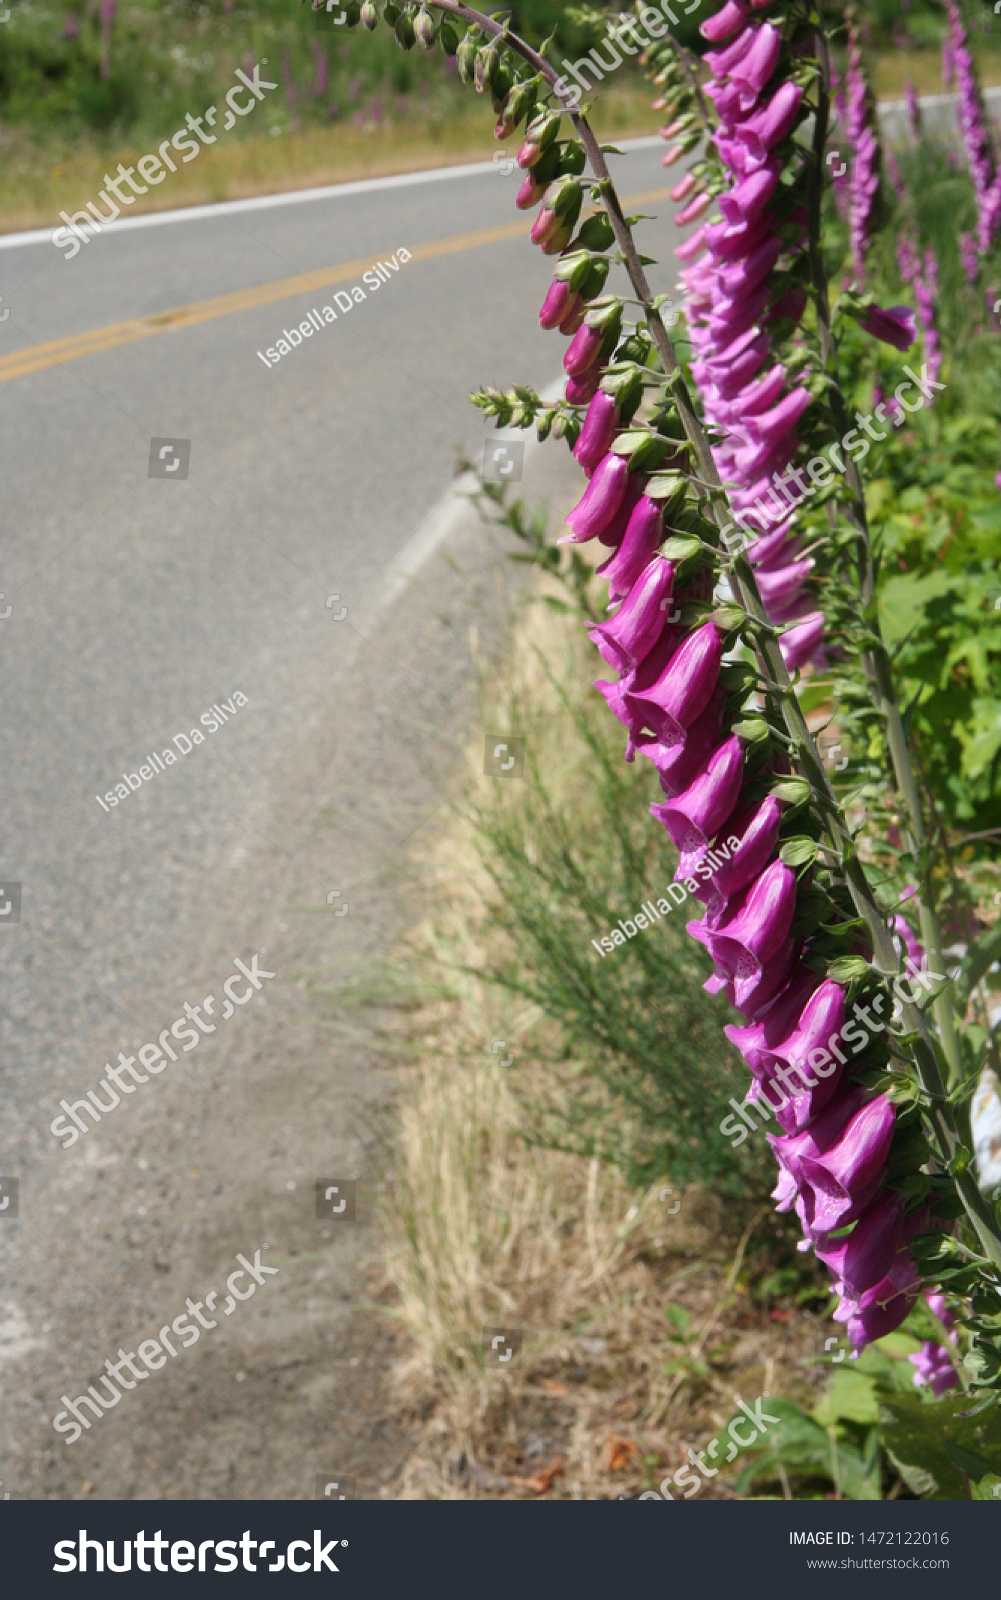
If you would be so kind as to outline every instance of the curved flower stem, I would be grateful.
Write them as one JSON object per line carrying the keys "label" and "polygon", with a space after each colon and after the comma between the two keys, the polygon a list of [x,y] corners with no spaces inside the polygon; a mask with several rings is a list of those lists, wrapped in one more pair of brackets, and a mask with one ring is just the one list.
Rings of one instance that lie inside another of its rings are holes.
{"label": "curved flower stem", "polygon": [[[757,627],[757,653],[777,689],[784,721],[804,773],[821,802],[828,834],[842,861],[845,878],[856,907],[868,930],[876,969],[890,981],[900,970],[894,942],[867,880],[840,805],[799,704],[745,552],[736,554],[729,569],[729,583],[736,599]],[[569,110],[573,125],[586,151],[634,291],[641,304],[703,483],[707,486],[710,514],[722,534],[733,528],[733,519],[707,436],[693,404],[676,351],[658,310],[603,154],[593,130],[580,111]],[[943,1167],[948,1167],[962,1146],[954,1110],[948,1103],[936,1052],[921,1011],[910,1001],[901,1001],[904,1030],[914,1036],[913,1058],[930,1105],[927,1112]],[[556,71],[540,54],[501,24],[457,0],[427,0],[430,5],[477,26],[485,34],[498,38],[527,61],[561,99]],[[989,1259],[1001,1270],[1001,1230],[970,1172],[956,1173],[953,1180]]]}
{"label": "curved flower stem", "polygon": [[[854,497],[845,514],[856,529],[861,612],[876,645],[862,656],[874,706],[882,717],[897,789],[906,811],[910,847],[917,863],[921,887],[919,903],[921,934],[932,970],[942,972],[942,940],[936,911],[931,869],[931,848],[926,834],[919,791],[911,761],[906,732],[897,700],[889,658],[882,641],[877,610],[876,584],[862,481],[856,461],[849,457],[845,477]],[[850,427],[837,374],[837,349],[830,323],[828,284],[820,246],[822,185],[830,103],[830,60],[823,28],[815,31],[819,75],[809,198],[809,255],[815,308],[825,371],[835,380],[830,390],[830,402],[838,438],[845,439]],[[944,989],[934,1002],[933,1010],[949,1072],[949,1087],[956,1088],[963,1080],[963,1066],[950,990]]]}

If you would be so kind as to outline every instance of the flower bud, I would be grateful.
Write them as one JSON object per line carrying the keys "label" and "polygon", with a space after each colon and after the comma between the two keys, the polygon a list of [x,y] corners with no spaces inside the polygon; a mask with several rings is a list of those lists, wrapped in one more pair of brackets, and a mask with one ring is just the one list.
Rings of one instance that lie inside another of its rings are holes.
{"label": "flower bud", "polygon": [[572,377],[581,376],[596,364],[600,356],[604,335],[602,331],[585,324],[577,332],[565,354],[563,365],[568,375]]}
{"label": "flower bud", "polygon": [[463,83],[468,84],[474,81],[475,62],[478,48],[476,40],[473,36],[475,30],[469,30],[459,44],[456,53],[457,65],[460,78]]}
{"label": "flower bud", "polygon": [[548,256],[553,256],[562,254],[572,238],[574,225],[571,221],[559,226],[556,231],[542,247],[543,253]]}
{"label": "flower bud", "polygon": [[378,13],[372,0],[364,0],[361,10],[360,16],[363,24],[367,30],[372,31],[378,26]]}
{"label": "flower bud", "polygon": [[414,30],[417,42],[426,50],[430,50],[434,48],[436,42],[434,22],[423,5],[414,23]]}
{"label": "flower bud", "polygon": [[521,187],[516,198],[517,209],[526,210],[532,209],[542,198],[545,192],[546,185],[535,181],[533,174],[529,173]]}
{"label": "flower bud", "polygon": [[613,397],[600,389],[590,404],[583,427],[573,453],[579,464],[586,469],[594,469],[609,451],[614,440],[619,420],[619,411]]}
{"label": "flower bud", "polygon": [[556,139],[561,125],[561,115],[557,112],[545,112],[530,123],[526,131],[525,141],[517,157],[518,164],[524,168],[532,168]]}
{"label": "flower bud", "polygon": [[500,116],[509,91],[514,87],[516,80],[514,75],[506,63],[502,60],[491,87],[492,106],[496,114]]}
{"label": "flower bud", "polygon": [[415,41],[415,34],[414,25],[408,14],[404,12],[397,18],[394,30],[398,44],[403,50],[408,51],[413,48]]}
{"label": "flower bud", "polygon": [[439,26],[438,37],[444,56],[448,59],[455,57],[458,47],[459,40],[457,31],[447,18],[443,18]]}
{"label": "flower bud", "polygon": [[537,79],[530,82],[515,84],[505,100],[500,119],[494,130],[496,139],[508,138],[534,104],[538,85]]}
{"label": "flower bud", "polygon": [[557,543],[580,543],[596,537],[608,526],[625,497],[629,476],[627,462],[621,457],[609,453],[598,465],[580,501],[564,520],[573,532],[562,537]]}
{"label": "flower bud", "polygon": [[495,44],[492,43],[476,51],[474,66],[474,85],[478,93],[484,93],[486,89],[492,86],[500,68],[500,54]]}
{"label": "flower bud", "polygon": [[576,406],[588,404],[597,391],[601,378],[601,373],[599,367],[595,366],[581,376],[568,379],[565,389],[565,397],[568,404]]}
{"label": "flower bud", "polygon": [[575,291],[570,290],[569,284],[557,279],[551,285],[539,314],[540,327],[548,331],[556,328],[577,309],[580,297]]}

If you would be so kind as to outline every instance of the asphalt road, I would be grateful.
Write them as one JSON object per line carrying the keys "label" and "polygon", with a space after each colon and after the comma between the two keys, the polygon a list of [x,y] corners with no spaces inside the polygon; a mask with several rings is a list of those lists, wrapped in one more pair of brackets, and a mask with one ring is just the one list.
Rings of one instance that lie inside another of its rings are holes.
{"label": "asphalt road", "polygon": [[[15,1497],[310,1497],[317,1473],[355,1475],[359,1494],[389,1493],[406,1440],[393,1422],[386,1381],[395,1353],[389,1325],[356,1308],[376,1242],[372,1208],[388,1187],[393,1081],[375,1033],[378,1013],[338,1002],[339,989],[385,965],[422,896],[408,857],[419,830],[435,827],[468,741],[489,731],[478,720],[476,667],[500,646],[514,588],[503,541],[460,512],[439,512],[459,454],[480,458],[486,431],[466,396],[479,382],[552,384],[564,342],[536,325],[552,266],[517,233],[516,177],[494,169],[431,182],[380,183],[292,205],[258,205],[96,236],[69,262],[48,242],[0,247],[0,440],[4,493],[0,617],[0,875],[22,886],[20,922],[0,926],[3,1055],[0,1175],[19,1179],[19,1216],[0,1218],[0,1482]],[[105,1367],[210,1291],[265,1245],[280,1272],[69,1446],[51,1422]],[[49,1131],[61,1099],[80,1100],[122,1051],[127,1057],[212,995],[212,1027],[176,1065],[135,1085],[68,1149]],[[404,247],[414,257],[268,370],[256,353]],[[576,483],[561,446],[531,455],[526,483],[561,516]],[[358,1182],[356,1223],[317,1220],[313,1188],[319,1176]],[[620,192],[631,197],[664,189],[658,149],[640,149],[619,162]],[[151,439],[191,441],[187,477],[148,477]],[[271,977],[227,1015],[222,984],[256,954]],[[675,282],[668,223],[642,233],[661,289]],[[148,756],[180,751],[197,728],[205,740],[157,772]],[[129,794],[106,812],[100,803],[124,778]]]}

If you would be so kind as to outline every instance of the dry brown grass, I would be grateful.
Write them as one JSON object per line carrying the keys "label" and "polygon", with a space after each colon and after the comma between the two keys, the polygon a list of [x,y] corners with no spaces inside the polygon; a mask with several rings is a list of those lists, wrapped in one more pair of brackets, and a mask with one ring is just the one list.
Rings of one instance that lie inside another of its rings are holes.
{"label": "dry brown grass", "polygon": [[[640,1492],[683,1464],[689,1445],[701,1448],[732,1412],[737,1393],[749,1399],[769,1391],[802,1396],[817,1384],[817,1370],[803,1365],[818,1349],[818,1319],[803,1310],[773,1311],[756,1300],[746,1277],[747,1255],[775,1230],[772,1216],[722,1207],[711,1193],[688,1191],[674,1216],[675,1196],[629,1190],[613,1167],[526,1144],[525,1097],[543,1091],[532,1042],[555,1025],[516,1004],[478,976],[499,954],[488,879],[469,825],[456,819],[421,864],[435,911],[413,936],[428,971],[450,965],[449,995],[429,1000],[400,1024],[397,1042],[412,1062],[403,1083],[397,1192],[385,1213],[387,1274],[410,1348],[397,1371],[401,1404],[421,1427],[399,1491],[402,1498],[608,1498]],[[533,740],[544,740],[547,781],[556,792],[573,789],[583,828],[598,825],[576,780],[580,757],[530,645],[583,683],[578,626],[537,607],[521,621],[505,681],[488,685],[492,715],[510,692],[533,717]],[[480,1352],[484,1328],[521,1329],[524,1348],[507,1371],[484,1367]],[[543,1088],[553,1098],[574,1093],[572,1064]],[[470,752],[469,785],[483,790],[481,746]],[[706,1493],[732,1498],[721,1474]],[[517,804],[518,784],[504,785],[504,803]]]}
{"label": "dry brown grass", "polygon": [[[455,115],[438,122],[419,120],[367,124],[364,128],[340,123],[271,137],[267,105],[261,108],[263,125],[250,136],[218,144],[137,201],[130,215],[320,186],[450,165],[489,160],[497,145],[492,136],[493,120],[479,98],[471,99]],[[128,167],[151,148],[150,142],[112,148],[82,139],[66,151],[34,141],[18,128],[0,130],[0,233],[59,225],[60,210],[74,211],[96,196],[106,171],[115,171],[119,160]],[[595,121],[603,139],[655,133],[658,118],[649,110],[650,92],[633,87],[609,92],[597,106]]]}

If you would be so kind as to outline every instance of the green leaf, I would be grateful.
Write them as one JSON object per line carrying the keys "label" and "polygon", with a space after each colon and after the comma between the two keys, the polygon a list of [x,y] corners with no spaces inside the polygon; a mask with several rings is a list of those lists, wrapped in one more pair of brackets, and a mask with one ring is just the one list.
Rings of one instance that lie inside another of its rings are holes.
{"label": "green leaf", "polygon": [[728,731],[748,743],[756,743],[769,739],[770,730],[767,722],[763,717],[753,716],[735,722]]}
{"label": "green leaf", "polygon": [[664,1309],[664,1316],[677,1334],[686,1335],[692,1320],[692,1314],[684,1307],[674,1304],[667,1304]]}
{"label": "green leaf", "polygon": [[666,500],[687,492],[688,481],[684,474],[675,471],[655,475],[646,486],[645,493],[647,497],[656,500]]}
{"label": "green leaf", "polygon": [[667,540],[662,549],[661,553],[667,559],[679,565],[683,562],[700,556],[702,547],[700,541],[692,536],[676,535]]}
{"label": "green leaf", "polygon": [[817,842],[807,836],[798,836],[787,840],[780,850],[780,859],[784,865],[795,868],[811,865],[816,859],[819,853],[819,847]]}
{"label": "green leaf", "polygon": [[959,1463],[976,1458],[975,1472],[1001,1472],[1001,1422],[995,1409],[971,1418],[962,1414],[969,1406],[969,1395],[951,1393],[932,1405],[914,1396],[892,1396],[881,1402],[880,1418],[883,1443],[907,1486],[922,1497],[940,1499],[971,1499],[968,1470]]}
{"label": "green leaf", "polygon": [[729,633],[743,626],[747,619],[747,615],[743,608],[735,604],[729,604],[718,607],[712,614],[712,620],[723,633]]}
{"label": "green leaf", "polygon": [[771,792],[775,798],[791,805],[800,805],[806,803],[810,798],[812,790],[809,782],[804,778],[796,777],[782,778],[773,785]]}
{"label": "green leaf", "polygon": [[857,956],[837,957],[828,965],[828,975],[832,981],[839,984],[846,985],[855,980],[861,981],[868,977],[870,969],[868,963],[862,958]]}

